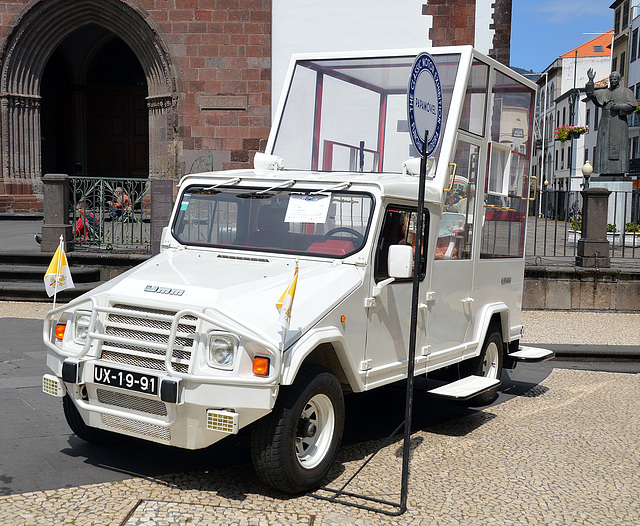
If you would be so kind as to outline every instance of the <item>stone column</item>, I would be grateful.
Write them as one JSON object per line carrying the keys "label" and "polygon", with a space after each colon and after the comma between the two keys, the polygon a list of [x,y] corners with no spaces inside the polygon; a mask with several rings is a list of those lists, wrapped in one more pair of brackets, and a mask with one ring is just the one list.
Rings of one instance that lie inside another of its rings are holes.
{"label": "stone column", "polygon": [[44,222],[42,230],[42,235],[41,252],[53,253],[59,245],[59,240],[61,234],[63,236],[65,252],[72,252],[74,245],[73,240],[72,227],[69,223],[69,177],[65,174],[46,174],[42,179],[44,191]]}
{"label": "stone column", "polygon": [[605,188],[588,188],[581,192],[583,199],[583,207],[581,237],[577,247],[576,266],[592,268],[610,268],[610,246],[607,240],[607,221],[608,199],[611,192]]}

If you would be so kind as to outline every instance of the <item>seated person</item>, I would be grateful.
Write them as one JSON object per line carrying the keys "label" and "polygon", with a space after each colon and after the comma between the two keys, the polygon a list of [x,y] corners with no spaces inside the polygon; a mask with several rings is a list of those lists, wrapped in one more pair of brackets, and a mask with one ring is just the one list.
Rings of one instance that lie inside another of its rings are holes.
{"label": "seated person", "polygon": [[95,241],[98,237],[99,221],[92,212],[88,210],[85,201],[79,201],[76,206],[76,211],[78,215],[76,226],[73,230],[74,236],[80,240],[88,241]]}
{"label": "seated person", "polygon": [[129,211],[131,206],[131,200],[128,195],[124,192],[122,187],[116,187],[114,191],[114,201],[107,201],[111,218],[115,220],[121,217],[125,211]]}

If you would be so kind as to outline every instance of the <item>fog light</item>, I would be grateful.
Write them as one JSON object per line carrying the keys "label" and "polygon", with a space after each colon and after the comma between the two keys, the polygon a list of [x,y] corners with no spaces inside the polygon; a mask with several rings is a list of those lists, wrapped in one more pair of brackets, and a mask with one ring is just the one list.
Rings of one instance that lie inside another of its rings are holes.
{"label": "fog light", "polygon": [[222,432],[232,434],[237,434],[238,430],[238,424],[239,414],[234,412],[219,410],[207,410],[207,429],[209,430]]}
{"label": "fog light", "polygon": [[66,392],[65,386],[61,379],[53,375],[45,374],[42,380],[42,388],[44,393],[49,394],[53,396],[61,398],[65,396]]}

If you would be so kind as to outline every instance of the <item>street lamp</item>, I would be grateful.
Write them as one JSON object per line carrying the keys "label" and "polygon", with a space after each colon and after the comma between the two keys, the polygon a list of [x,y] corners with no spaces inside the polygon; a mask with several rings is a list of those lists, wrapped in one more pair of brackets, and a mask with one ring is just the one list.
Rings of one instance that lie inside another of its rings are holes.
{"label": "street lamp", "polygon": [[583,165],[581,170],[585,180],[584,185],[585,189],[589,188],[589,179],[593,172],[593,168],[589,161],[587,160],[584,165]]}

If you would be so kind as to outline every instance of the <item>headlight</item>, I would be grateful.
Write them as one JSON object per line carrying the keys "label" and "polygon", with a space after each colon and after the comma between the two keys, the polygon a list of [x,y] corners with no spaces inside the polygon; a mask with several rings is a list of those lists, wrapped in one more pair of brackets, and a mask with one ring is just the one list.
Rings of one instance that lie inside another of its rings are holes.
{"label": "headlight", "polygon": [[84,344],[86,341],[90,323],[91,315],[87,313],[79,313],[75,315],[74,324],[74,340],[78,343]]}
{"label": "headlight", "polygon": [[209,338],[209,346],[208,361],[210,366],[227,369],[231,369],[233,368],[237,345],[237,341],[235,337],[231,335],[225,334],[212,333]]}

